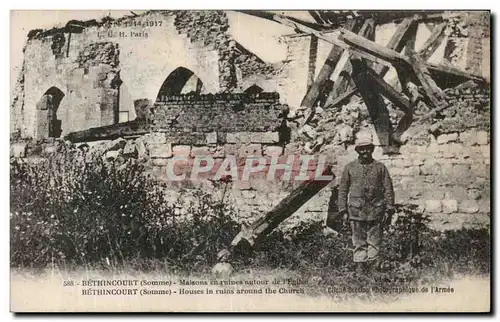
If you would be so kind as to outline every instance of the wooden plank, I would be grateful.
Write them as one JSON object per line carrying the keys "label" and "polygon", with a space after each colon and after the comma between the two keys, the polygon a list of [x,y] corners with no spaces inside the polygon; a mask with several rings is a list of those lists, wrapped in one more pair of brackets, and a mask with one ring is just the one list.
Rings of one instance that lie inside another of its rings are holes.
{"label": "wooden plank", "polygon": [[415,21],[410,27],[408,31],[404,47],[404,51],[403,51],[405,55],[409,55],[411,52],[415,51],[416,36],[418,28],[418,25]]}
{"label": "wooden plank", "polygon": [[424,63],[418,55],[414,52],[409,55],[412,68],[417,78],[431,103],[436,107],[440,106],[443,102],[444,98],[444,94],[440,88],[436,84],[430,75],[429,72]]}
{"label": "wooden plank", "polygon": [[453,76],[460,77],[465,79],[469,79],[484,83],[486,81],[482,76],[475,74],[463,71],[456,68],[439,64],[436,64],[427,62],[425,65],[426,67],[431,73],[436,74],[442,74],[440,75],[446,74],[449,76]]}
{"label": "wooden plank", "polygon": [[[326,100],[325,105],[329,105],[340,95],[344,93],[349,90],[350,86],[349,79],[340,77],[335,81],[332,91],[329,94]],[[363,37],[369,39],[374,37],[375,25],[375,21],[372,19],[366,19],[358,34]],[[349,60],[346,60],[339,74],[343,72],[350,74],[352,70]]]}
{"label": "wooden plank", "polygon": [[[405,18],[398,26],[395,32],[387,44],[387,48],[396,50],[400,51],[405,46],[407,42],[411,37],[416,35],[416,31],[417,25],[416,21],[418,17],[414,17],[410,18]],[[325,106],[331,107],[336,105],[345,99],[343,94],[347,93],[349,97],[354,94],[349,88],[347,92],[341,93],[338,88],[345,88],[345,81],[343,80],[340,82],[336,82],[336,85],[327,99]],[[388,65],[379,65],[375,65],[374,70],[383,78],[389,69]],[[349,64],[349,73],[351,70]]]}
{"label": "wooden plank", "polygon": [[422,60],[426,61],[432,56],[439,46],[444,38],[445,37],[444,30],[446,26],[446,23],[442,23],[436,26],[435,26],[431,34],[422,47],[418,52]]}
{"label": "wooden plank", "polygon": [[366,67],[366,74],[368,77],[368,81],[371,83],[375,90],[379,92],[401,109],[403,112],[407,113],[411,111],[410,101],[406,98],[390,85],[381,78],[372,68]]}
{"label": "wooden plank", "polygon": [[390,146],[392,143],[392,129],[388,110],[380,93],[371,84],[368,80],[367,68],[366,63],[357,57],[351,57],[351,63],[353,67],[352,77],[367,108],[375,128],[379,141],[382,146]]}
{"label": "wooden plank", "polygon": [[[259,218],[248,226],[244,226],[231,243],[231,251],[243,242],[248,245],[253,247],[263,239],[267,235],[271,232],[282,222],[293,214],[332,181],[311,179],[303,183],[295,189],[277,205],[270,211]],[[325,176],[330,176],[335,177],[332,171],[331,165],[327,165],[322,173]]]}
{"label": "wooden plank", "polygon": [[[348,49],[355,50],[358,55],[363,57],[365,55],[370,55],[377,58],[382,61],[390,63],[396,63],[407,62],[408,58],[404,55],[394,50],[388,48],[369,40],[349,31],[344,28],[338,28],[342,32],[337,39],[344,41],[348,45]],[[358,52],[364,53],[363,55],[359,55]]]}
{"label": "wooden plank", "polygon": [[332,108],[337,106],[344,101],[350,98],[357,93],[357,87],[354,86],[354,87],[345,92],[339,96],[338,96],[329,103],[327,104],[325,104],[325,108]]}
{"label": "wooden plank", "polygon": [[[400,52],[405,46],[409,39],[416,35],[417,26],[416,17],[406,18],[397,26],[397,28],[395,32],[389,41],[386,47],[393,50]],[[376,73],[381,75],[381,78],[385,76],[389,69],[389,67],[384,65],[379,65],[375,67]]]}
{"label": "wooden plank", "polygon": [[[331,50],[316,79],[309,89],[301,103],[301,107],[306,109],[310,109],[309,113],[305,117],[302,123],[301,122],[301,127],[308,123],[313,117],[315,113],[315,107],[314,105],[334,71],[341,57],[345,50],[335,45],[334,44]],[[348,28],[352,31],[355,27],[355,21],[350,21]]]}
{"label": "wooden plank", "polygon": [[301,107],[309,108],[313,107],[322,89],[327,81],[331,76],[334,70],[344,51],[344,49],[334,45],[321,69],[316,79],[303,99],[301,103]]}
{"label": "wooden plank", "polygon": [[63,139],[68,140],[74,143],[81,142],[86,142],[104,140],[111,140],[126,136],[131,136],[143,134],[147,133],[149,131],[149,127],[144,119],[135,120],[101,127],[92,128],[85,130],[68,133]]}

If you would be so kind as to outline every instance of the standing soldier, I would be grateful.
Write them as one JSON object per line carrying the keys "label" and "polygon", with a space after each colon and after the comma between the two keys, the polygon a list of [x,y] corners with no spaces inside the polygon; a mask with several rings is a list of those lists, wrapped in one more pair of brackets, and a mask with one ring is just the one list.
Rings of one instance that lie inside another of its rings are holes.
{"label": "standing soldier", "polygon": [[374,146],[370,140],[362,140],[356,145],[355,149],[358,154],[358,159],[347,164],[342,175],[338,191],[338,202],[339,216],[344,217],[348,216],[351,225],[353,246],[354,246],[353,257],[358,272],[364,271],[370,263],[378,263],[378,256],[382,237],[383,225],[390,223],[394,210],[394,194],[392,180],[387,168],[383,163],[376,161],[372,158]]}

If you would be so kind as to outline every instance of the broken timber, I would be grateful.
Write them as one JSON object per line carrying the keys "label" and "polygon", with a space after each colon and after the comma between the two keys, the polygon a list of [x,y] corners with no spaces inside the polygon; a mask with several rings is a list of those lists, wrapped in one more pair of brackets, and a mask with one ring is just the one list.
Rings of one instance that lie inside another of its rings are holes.
{"label": "broken timber", "polygon": [[[347,59],[343,66],[341,72],[338,77],[334,85],[332,90],[328,96],[324,106],[331,105],[333,101],[343,93],[348,92],[353,85],[349,82],[349,77],[341,77],[342,73],[350,74],[352,71],[352,67]],[[361,29],[358,34],[362,37],[369,39],[374,39],[375,31],[375,21],[372,19],[366,19]],[[348,51],[344,53],[348,55]]]}
{"label": "broken timber", "polygon": [[441,43],[445,36],[444,34],[444,30],[446,25],[446,23],[442,23],[439,25],[434,27],[434,28],[431,34],[422,47],[418,53],[423,60],[425,61],[429,59],[434,53],[437,49]]}
{"label": "broken timber", "polygon": [[391,146],[392,129],[388,110],[377,88],[375,88],[370,80],[367,64],[358,57],[351,57],[351,62],[353,69],[352,75],[354,81],[367,108],[372,121],[381,146]]}
{"label": "broken timber", "polygon": [[[303,183],[294,190],[270,211],[248,226],[244,226],[240,232],[233,240],[230,246],[230,251],[233,251],[239,247],[243,247],[248,246],[253,247],[257,244],[267,235],[275,229],[278,225],[297,211],[303,205],[331,182],[330,180],[321,180],[311,179]],[[334,176],[330,165],[327,165],[322,174],[325,176]]]}
{"label": "broken timber", "polygon": [[[320,93],[327,81],[331,76],[345,51],[343,48],[333,45],[333,46],[327,59],[321,69],[315,81],[302,100],[301,107],[311,110],[305,118],[302,124],[302,126],[308,123],[313,117],[315,113],[315,107],[314,105]],[[359,32],[360,35],[364,37],[374,34],[375,28],[373,19],[367,19],[364,23]],[[332,92],[336,90],[340,86],[336,83]],[[349,29],[354,29],[352,25]]]}
{"label": "broken timber", "polygon": [[143,119],[137,119],[132,121],[114,124],[100,127],[92,128],[80,131],[72,132],[65,136],[64,139],[70,141],[74,143],[83,142],[97,141],[102,140],[111,140],[126,136],[137,136],[143,134],[149,133],[148,123]]}

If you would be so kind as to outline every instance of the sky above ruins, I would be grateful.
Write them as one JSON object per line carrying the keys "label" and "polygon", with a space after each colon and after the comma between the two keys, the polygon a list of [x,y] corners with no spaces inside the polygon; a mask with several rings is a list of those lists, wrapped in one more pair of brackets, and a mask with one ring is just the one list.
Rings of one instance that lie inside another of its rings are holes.
{"label": "sky above ruins", "polygon": [[[23,59],[22,49],[26,40],[26,36],[30,30],[37,29],[49,29],[55,27],[62,27],[70,20],[87,20],[94,19],[99,20],[106,16],[110,16],[116,18],[132,14],[127,10],[104,10],[100,11],[78,10],[39,10],[35,11],[27,10],[16,10],[11,12],[10,49],[11,71],[10,79],[11,89],[15,84]],[[246,48],[268,63],[274,63],[283,60],[286,56],[286,46],[278,40],[281,36],[294,33],[293,29],[274,22],[262,19],[245,14],[232,11],[228,11],[227,14],[229,19],[230,27],[229,31],[233,38]],[[307,21],[313,21],[312,17],[305,11],[279,11],[283,14]],[[141,11],[134,11],[136,13],[140,15]]]}

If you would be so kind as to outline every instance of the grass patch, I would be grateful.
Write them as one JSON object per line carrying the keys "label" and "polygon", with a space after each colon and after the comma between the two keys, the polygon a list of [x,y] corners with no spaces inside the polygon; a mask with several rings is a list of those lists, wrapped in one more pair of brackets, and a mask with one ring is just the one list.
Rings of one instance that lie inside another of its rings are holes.
{"label": "grass patch", "polygon": [[[40,270],[56,266],[63,270],[81,269],[123,271],[133,270],[146,272],[167,271],[173,274],[199,274],[206,277],[217,260],[216,255],[219,250],[226,248],[239,231],[240,226],[235,220],[235,209],[219,197],[199,190],[195,200],[171,202],[165,199],[165,191],[146,175],[143,164],[137,160],[125,159],[109,162],[98,155],[84,155],[77,149],[63,146],[57,155],[35,162],[15,159],[11,160],[11,212],[10,216],[11,242],[10,261],[12,268]],[[233,265],[237,271],[288,271],[292,275],[311,281],[309,292],[325,289],[317,286],[394,288],[432,283],[462,274],[490,274],[490,233],[488,229],[464,229],[456,231],[438,232],[428,228],[428,218],[414,207],[407,205],[398,205],[393,224],[385,229],[382,250],[383,270],[360,276],[354,272],[349,227],[344,223],[338,236],[325,236],[322,223],[316,222],[301,223],[288,232],[277,229],[258,246],[249,257],[236,260]]]}

